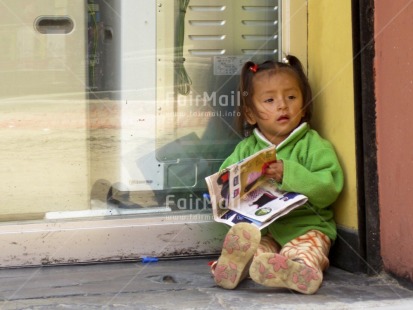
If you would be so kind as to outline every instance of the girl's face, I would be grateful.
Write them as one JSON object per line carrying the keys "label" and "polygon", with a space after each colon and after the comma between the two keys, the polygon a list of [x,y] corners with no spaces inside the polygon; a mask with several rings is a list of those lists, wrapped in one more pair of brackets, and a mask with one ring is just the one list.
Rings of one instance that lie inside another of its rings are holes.
{"label": "girl's face", "polygon": [[257,124],[260,131],[268,140],[277,145],[288,137],[288,136],[300,123],[305,113],[303,109],[303,96],[296,78],[292,73],[284,72],[279,72],[275,74],[268,74],[268,72],[262,72],[256,74],[253,79],[253,99],[254,109],[247,108],[246,112],[247,120],[251,125]]}

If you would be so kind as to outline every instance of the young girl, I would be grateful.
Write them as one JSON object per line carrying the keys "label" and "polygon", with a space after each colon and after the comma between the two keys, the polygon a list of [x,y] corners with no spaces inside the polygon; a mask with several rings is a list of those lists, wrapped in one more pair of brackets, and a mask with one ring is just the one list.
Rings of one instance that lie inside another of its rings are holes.
{"label": "young girl", "polygon": [[332,145],[308,125],[312,115],[312,92],[300,62],[296,57],[289,55],[281,62],[267,61],[259,65],[249,61],[244,65],[241,73],[240,90],[242,97],[240,108],[240,131],[247,137],[238,144],[234,151],[222,164],[221,169],[233,164],[270,145],[276,145],[277,160],[267,168],[266,174],[280,190],[302,193],[308,197],[307,203],[274,222],[262,231],[247,223],[237,224],[230,229],[225,238],[221,255],[211,268],[216,283],[223,288],[233,289],[249,274],[253,281],[268,287],[283,287],[307,294],[314,294],[321,285],[324,271],[329,265],[328,255],[332,241],[336,239],[336,227],[330,206],[337,198],[343,187],[343,173]]}

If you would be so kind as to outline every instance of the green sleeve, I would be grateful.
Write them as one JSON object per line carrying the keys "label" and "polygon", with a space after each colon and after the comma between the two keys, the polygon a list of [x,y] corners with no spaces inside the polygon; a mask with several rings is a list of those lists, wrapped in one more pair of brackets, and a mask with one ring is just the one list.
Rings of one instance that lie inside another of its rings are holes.
{"label": "green sleeve", "polygon": [[253,139],[249,137],[240,142],[235,148],[231,155],[230,154],[222,164],[220,168],[220,170],[224,169],[231,165],[239,162],[252,154],[256,152],[256,150],[254,150],[254,146]]}
{"label": "green sleeve", "polygon": [[221,165],[219,170],[221,171],[222,170],[233,164],[234,164],[240,161],[242,158],[240,155],[240,149],[239,145],[238,145],[230,156],[226,158],[224,162]]}
{"label": "green sleeve", "polygon": [[283,159],[284,169],[282,184],[280,184],[280,189],[286,191],[291,191],[300,193],[306,195],[309,199],[310,204],[319,208],[324,208],[330,206],[337,198],[343,187],[343,175],[341,167],[333,148],[321,148],[308,155],[303,165],[295,160]]}

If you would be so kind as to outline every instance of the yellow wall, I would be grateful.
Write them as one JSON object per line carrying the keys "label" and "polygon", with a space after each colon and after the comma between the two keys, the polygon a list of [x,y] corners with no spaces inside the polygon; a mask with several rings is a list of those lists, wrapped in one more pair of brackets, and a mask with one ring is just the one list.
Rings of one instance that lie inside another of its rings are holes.
{"label": "yellow wall", "polygon": [[351,12],[351,1],[345,0],[308,0],[308,76],[313,89],[314,103],[314,114],[313,125],[322,135],[333,143],[337,151],[345,173],[345,185],[343,193],[335,205],[337,224],[349,228],[357,229],[357,194],[355,148],[354,94],[353,81],[352,27]]}

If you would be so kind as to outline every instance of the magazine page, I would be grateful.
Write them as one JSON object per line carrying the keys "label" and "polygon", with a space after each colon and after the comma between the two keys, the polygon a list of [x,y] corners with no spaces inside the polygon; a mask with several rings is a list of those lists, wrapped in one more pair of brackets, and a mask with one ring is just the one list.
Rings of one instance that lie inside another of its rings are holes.
{"label": "magazine page", "polygon": [[240,206],[232,209],[226,209],[225,205],[220,205],[213,201],[214,197],[211,197],[211,201],[213,208],[214,220],[232,226],[238,223],[243,222],[249,223],[254,225],[261,229],[266,227],[273,222],[296,208],[304,204],[308,200],[306,196],[300,194],[289,192],[282,192],[275,190],[268,196],[269,191],[265,190],[261,187],[257,187],[248,197],[243,197]]}
{"label": "magazine page", "polygon": [[214,174],[206,178],[205,178],[208,188],[209,193],[208,197],[212,206],[213,216],[216,221],[225,215],[229,211],[227,207],[228,202],[229,184],[229,170],[225,170]]}
{"label": "magazine page", "polygon": [[242,196],[239,204],[236,208],[237,212],[249,218],[260,222],[264,222],[275,219],[287,213],[298,206],[302,205],[308,200],[306,196],[296,193],[279,191],[273,181],[268,179],[257,187]]}
{"label": "magazine page", "polygon": [[227,224],[227,225],[232,226],[238,223],[239,223],[243,222],[252,224],[256,226],[260,229],[264,228],[273,222],[271,222],[271,221],[263,223],[249,218],[235,211],[231,210],[230,210],[220,218],[216,218],[215,221]]}
{"label": "magazine page", "polygon": [[241,197],[258,186],[262,182],[266,180],[264,175],[266,169],[270,163],[276,161],[276,153],[275,146],[271,146],[245,159],[237,164],[230,167],[229,184],[229,190],[230,194],[228,198],[228,207],[231,209],[240,205]]}

